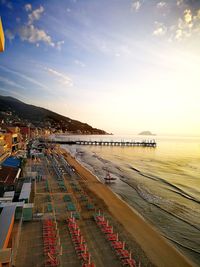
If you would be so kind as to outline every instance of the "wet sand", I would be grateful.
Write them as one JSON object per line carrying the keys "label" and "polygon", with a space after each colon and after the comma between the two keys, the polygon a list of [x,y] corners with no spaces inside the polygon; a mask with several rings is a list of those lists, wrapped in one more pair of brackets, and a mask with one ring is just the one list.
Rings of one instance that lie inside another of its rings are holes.
{"label": "wet sand", "polygon": [[111,214],[125,229],[130,235],[141,247],[151,262],[157,266],[161,267],[183,267],[196,266],[185,257],[170,243],[166,239],[162,237],[160,233],[156,230],[148,223],[135,211],[124,202],[105,185],[98,181],[96,177],[88,170],[81,165],[77,160],[64,150],[59,150],[63,154],[70,165],[74,167],[77,172],[84,181],[89,190],[95,194],[99,198],[103,200],[108,209]]}

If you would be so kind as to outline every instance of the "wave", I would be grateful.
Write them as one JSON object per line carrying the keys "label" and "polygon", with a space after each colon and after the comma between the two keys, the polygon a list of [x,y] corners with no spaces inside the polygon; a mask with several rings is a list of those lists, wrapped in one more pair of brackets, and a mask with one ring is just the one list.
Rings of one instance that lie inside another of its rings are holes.
{"label": "wave", "polygon": [[[163,210],[167,211],[171,214],[177,218],[181,219],[185,222],[189,224],[199,230],[199,227],[195,226],[195,221],[193,225],[193,223],[189,223],[187,220],[176,214],[176,216],[166,208],[167,205],[171,206],[174,204],[165,198],[158,196],[153,195],[149,192],[143,192],[138,182],[133,179],[132,178],[130,183],[130,178],[128,174],[123,171],[119,166],[115,164],[111,161],[103,159],[103,158],[95,153],[92,153],[92,158],[95,158],[98,162],[88,162],[89,157],[85,159],[86,153],[79,153],[80,159],[83,163],[87,162],[87,167],[96,175],[103,181],[105,176],[105,172],[109,171],[115,178],[119,178],[122,182],[126,182],[130,186],[135,189],[140,196],[148,202],[154,204],[158,205],[160,208],[164,206]],[[200,203],[200,201],[187,193],[183,190],[177,186],[171,183],[160,177],[152,175],[148,175],[144,173],[138,169],[132,166],[128,165],[129,169],[144,177],[167,185],[168,186],[166,189],[183,197],[198,204]],[[184,209],[179,207],[177,209],[180,211]],[[185,217],[188,217],[188,214],[185,213]],[[99,166],[98,161],[101,164]],[[175,205],[179,205],[176,202]],[[187,209],[187,213],[190,211]]]}
{"label": "wave", "polygon": [[184,248],[185,249],[186,249],[192,252],[197,254],[199,256],[200,255],[200,251],[195,250],[195,249],[188,246],[186,246],[176,240],[165,235],[163,235],[164,237],[178,245]]}
{"label": "wave", "polygon": [[151,194],[149,190],[145,189],[144,189],[143,185],[139,185],[133,186],[133,184],[127,181],[123,180],[121,180],[125,183],[134,189],[135,189],[139,196],[143,198],[142,199],[151,204],[155,206],[161,210],[176,218],[199,231],[200,231],[200,227],[197,226],[187,220],[165,208],[165,204],[166,206],[167,207],[171,207],[174,203],[170,200],[165,199],[159,196],[158,196]]}
{"label": "wave", "polygon": [[[175,185],[171,183],[160,177],[152,175],[151,176],[144,173],[140,171],[140,170],[133,167],[129,165],[129,169],[130,169],[135,172],[136,172],[142,176],[146,178],[148,178],[155,181],[158,181],[169,186],[168,189],[169,190],[172,190],[170,191],[178,194],[185,198],[186,198],[199,204],[200,204],[200,200],[189,194],[182,189]],[[170,188],[171,186],[171,189]]]}

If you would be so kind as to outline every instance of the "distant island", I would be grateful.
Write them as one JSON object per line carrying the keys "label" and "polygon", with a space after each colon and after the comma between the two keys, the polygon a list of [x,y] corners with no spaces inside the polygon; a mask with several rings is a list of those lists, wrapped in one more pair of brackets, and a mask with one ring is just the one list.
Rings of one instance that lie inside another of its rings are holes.
{"label": "distant island", "polygon": [[144,135],[155,136],[157,134],[154,134],[149,131],[143,131],[138,134],[140,135]]}
{"label": "distant island", "polygon": [[103,135],[108,134],[103,130],[94,128],[86,123],[84,123],[56,113],[47,109],[28,104],[25,103],[15,98],[8,96],[4,96],[0,95],[0,124],[2,123],[8,126],[10,125],[15,126],[29,125],[31,127],[35,127],[43,129],[48,129],[52,132],[63,132],[63,133],[67,132],[73,134],[98,134]]}

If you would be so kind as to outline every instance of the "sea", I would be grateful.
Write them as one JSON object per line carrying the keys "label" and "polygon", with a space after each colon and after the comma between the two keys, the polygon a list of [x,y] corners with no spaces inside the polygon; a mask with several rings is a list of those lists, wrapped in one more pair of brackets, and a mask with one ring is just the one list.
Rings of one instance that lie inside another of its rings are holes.
{"label": "sea", "polygon": [[138,212],[147,221],[155,227],[160,233],[177,247],[184,254],[198,266],[200,266],[200,137],[156,136],[135,136],[131,135],[117,136],[69,136],[62,135],[57,136],[58,140],[73,140],[126,141],[138,141],[155,139],[157,143],[156,148],[148,147],[130,147],[108,146],[82,145],[63,145],[63,147],[72,153],[72,155],[94,174],[103,183],[108,171],[111,176],[116,178],[116,182],[108,186],[126,202]]}

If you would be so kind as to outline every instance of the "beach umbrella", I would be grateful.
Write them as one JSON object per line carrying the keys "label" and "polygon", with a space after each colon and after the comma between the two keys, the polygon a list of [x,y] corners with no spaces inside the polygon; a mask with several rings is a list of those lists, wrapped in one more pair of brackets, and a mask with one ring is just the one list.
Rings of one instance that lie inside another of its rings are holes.
{"label": "beach umbrella", "polygon": [[84,247],[85,246],[84,251],[85,255],[87,251],[87,245],[85,243]]}
{"label": "beach umbrella", "polygon": [[80,229],[78,229],[78,236],[80,236]]}
{"label": "beach umbrella", "polygon": [[60,248],[60,254],[62,257],[62,251],[63,253],[62,247],[61,245]]}
{"label": "beach umbrella", "polygon": [[119,236],[117,232],[116,237],[116,241],[119,241]]}

